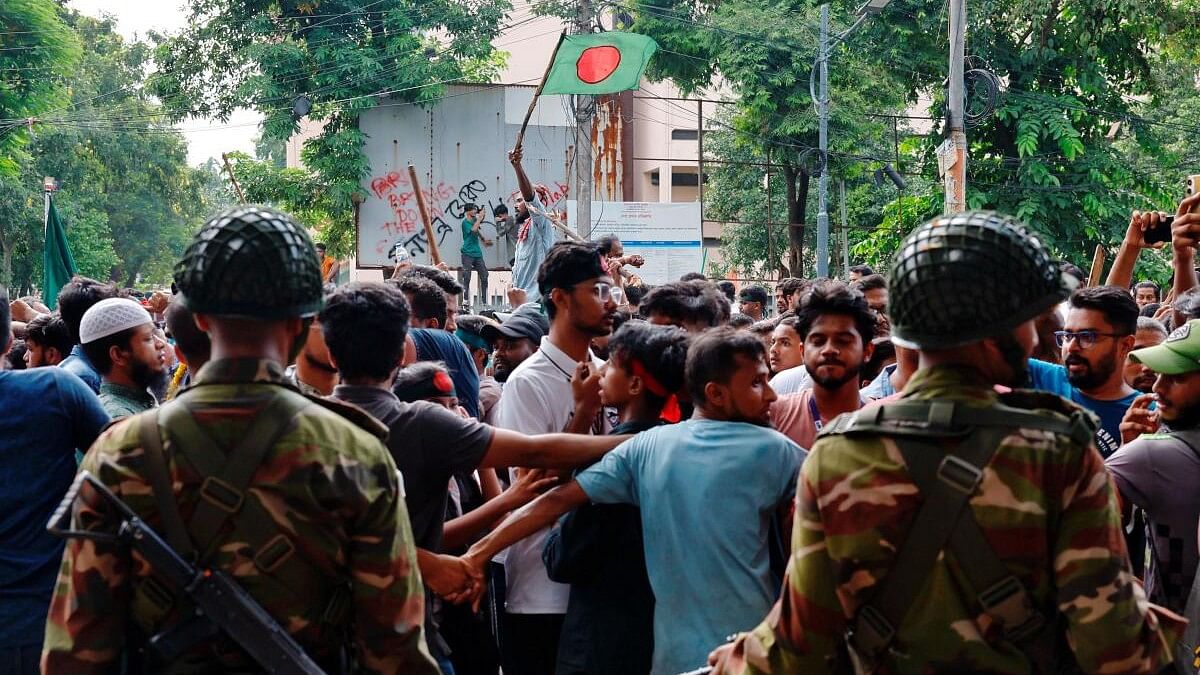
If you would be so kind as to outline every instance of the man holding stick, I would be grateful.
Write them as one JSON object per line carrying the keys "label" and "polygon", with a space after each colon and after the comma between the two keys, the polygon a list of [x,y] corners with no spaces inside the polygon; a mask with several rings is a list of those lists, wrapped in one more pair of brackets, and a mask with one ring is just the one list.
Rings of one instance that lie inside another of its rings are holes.
{"label": "man holding stick", "polygon": [[555,240],[555,232],[543,201],[545,189],[536,190],[522,167],[523,149],[519,143],[508,155],[517,177],[520,194],[516,204],[518,228],[515,256],[512,273],[514,289],[522,289],[525,294],[525,301],[532,302],[540,300],[537,278],[539,268]]}

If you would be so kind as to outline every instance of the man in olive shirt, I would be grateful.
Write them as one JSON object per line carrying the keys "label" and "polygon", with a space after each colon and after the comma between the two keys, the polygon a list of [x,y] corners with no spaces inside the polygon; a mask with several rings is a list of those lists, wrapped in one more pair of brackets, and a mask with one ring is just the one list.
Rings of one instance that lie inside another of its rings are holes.
{"label": "man in olive shirt", "polygon": [[104,410],[115,420],[154,408],[157,403],[147,388],[167,375],[166,343],[157,336],[151,316],[139,303],[126,298],[110,298],[99,302],[85,312],[80,325],[80,338],[83,351],[102,376],[99,397]]}

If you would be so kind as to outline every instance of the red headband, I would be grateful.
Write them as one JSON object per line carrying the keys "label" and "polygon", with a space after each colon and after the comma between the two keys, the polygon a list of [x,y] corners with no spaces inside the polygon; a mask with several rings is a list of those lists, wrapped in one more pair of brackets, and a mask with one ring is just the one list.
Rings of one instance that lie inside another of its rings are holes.
{"label": "red headband", "polygon": [[650,373],[639,359],[633,358],[630,361],[633,375],[642,379],[648,391],[657,396],[666,399],[660,414],[661,419],[672,424],[680,421],[682,415],[676,394],[670,392]]}

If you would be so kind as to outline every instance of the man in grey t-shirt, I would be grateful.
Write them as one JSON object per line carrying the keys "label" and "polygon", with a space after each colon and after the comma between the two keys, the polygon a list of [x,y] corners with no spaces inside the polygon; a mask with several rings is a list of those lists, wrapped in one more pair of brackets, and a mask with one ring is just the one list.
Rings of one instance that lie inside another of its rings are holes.
{"label": "man in grey t-shirt", "polygon": [[[1121,424],[1123,433],[1132,428],[1142,431],[1156,431],[1160,422],[1168,424],[1171,430],[1164,433],[1148,433],[1125,445],[1105,461],[1124,499],[1125,513],[1133,506],[1143,509],[1147,517],[1147,534],[1151,544],[1151,560],[1146,572],[1145,585],[1150,601],[1183,613],[1200,558],[1197,546],[1197,524],[1200,519],[1200,493],[1194,488],[1200,480],[1200,320],[1193,320],[1177,329],[1161,345],[1133,351],[1128,358],[1148,367],[1157,374],[1152,394],[1139,396]],[[1157,403],[1156,409],[1150,410],[1151,401]]]}

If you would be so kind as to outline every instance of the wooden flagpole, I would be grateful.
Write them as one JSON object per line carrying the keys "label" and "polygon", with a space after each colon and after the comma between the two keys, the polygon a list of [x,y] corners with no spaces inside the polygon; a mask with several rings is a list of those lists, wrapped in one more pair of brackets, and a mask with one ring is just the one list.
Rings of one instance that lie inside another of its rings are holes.
{"label": "wooden flagpole", "polygon": [[528,108],[521,126],[516,137],[514,148],[521,148],[527,127],[539,98],[542,93],[546,81],[555,61],[559,49],[566,35],[565,28],[560,35],[559,39],[552,53],[546,68]]}
{"label": "wooden flagpole", "polygon": [[410,180],[429,247],[432,264],[436,266],[442,262],[433,230],[431,220],[415,167],[409,162],[408,169]]}

